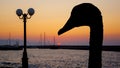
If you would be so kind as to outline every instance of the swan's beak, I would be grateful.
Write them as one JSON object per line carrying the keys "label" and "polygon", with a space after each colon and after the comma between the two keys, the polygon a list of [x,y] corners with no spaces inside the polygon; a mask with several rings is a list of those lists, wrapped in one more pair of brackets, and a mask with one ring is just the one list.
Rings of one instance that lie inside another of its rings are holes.
{"label": "swan's beak", "polygon": [[64,33],[65,32],[66,32],[75,27],[74,24],[73,19],[70,17],[66,24],[62,27],[64,28],[62,28],[58,31],[58,35],[60,35]]}

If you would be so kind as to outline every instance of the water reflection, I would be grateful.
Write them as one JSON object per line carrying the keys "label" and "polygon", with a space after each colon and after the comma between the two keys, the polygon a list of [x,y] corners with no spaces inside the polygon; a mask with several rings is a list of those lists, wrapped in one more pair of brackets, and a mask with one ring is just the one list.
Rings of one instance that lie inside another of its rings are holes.
{"label": "water reflection", "polygon": [[[29,68],[75,68],[79,67],[83,68],[87,68],[88,64],[88,55],[89,55],[88,51],[84,50],[66,50],[60,49],[56,50],[44,49],[28,49],[29,64]],[[0,67],[7,67],[18,68],[22,67],[22,60],[21,62],[22,54],[22,50],[18,50],[20,51],[0,51]],[[102,68],[119,68],[120,66],[120,52],[113,52],[107,51],[103,51],[102,64],[103,64]]]}

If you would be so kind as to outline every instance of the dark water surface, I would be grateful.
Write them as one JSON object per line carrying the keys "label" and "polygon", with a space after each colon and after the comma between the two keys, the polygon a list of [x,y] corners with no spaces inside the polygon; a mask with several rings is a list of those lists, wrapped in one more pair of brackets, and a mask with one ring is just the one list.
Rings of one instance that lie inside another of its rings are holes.
{"label": "dark water surface", "polygon": [[[89,52],[88,50],[75,50],[59,49],[28,49],[28,55],[29,61],[28,59],[29,63],[29,68],[87,68],[88,64],[88,60]],[[15,51],[11,51],[7,50],[9,51],[0,51],[0,68],[3,67],[19,68],[23,67],[22,66],[22,59],[21,61],[22,55],[22,50]],[[103,51],[102,56],[102,61],[103,59],[102,64],[103,64],[102,68],[120,68],[120,52],[107,51]]]}

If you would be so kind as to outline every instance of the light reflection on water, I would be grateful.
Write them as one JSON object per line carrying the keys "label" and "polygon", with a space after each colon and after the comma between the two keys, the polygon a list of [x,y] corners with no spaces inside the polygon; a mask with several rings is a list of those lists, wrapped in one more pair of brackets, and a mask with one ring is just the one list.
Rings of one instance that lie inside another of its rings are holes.
{"label": "light reflection on water", "polygon": [[[76,67],[83,68],[87,68],[88,64],[88,58],[89,54],[88,52],[90,51],[84,50],[70,50],[56,49],[52,50],[48,49],[28,49],[28,55],[29,61],[28,59],[29,63],[29,68],[78,68]],[[17,50],[19,51],[0,51],[0,67],[10,67],[17,68],[22,67],[21,63],[22,65],[21,57],[22,59],[22,50]],[[102,58],[103,61],[102,62],[103,65],[102,68],[120,68],[120,52],[119,52],[103,51]]]}

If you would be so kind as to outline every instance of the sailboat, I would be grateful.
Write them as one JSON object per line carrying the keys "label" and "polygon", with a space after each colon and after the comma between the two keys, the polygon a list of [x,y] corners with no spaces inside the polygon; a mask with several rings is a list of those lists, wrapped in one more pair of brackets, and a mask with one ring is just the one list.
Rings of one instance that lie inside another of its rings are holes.
{"label": "sailboat", "polygon": [[19,42],[20,41],[16,40],[16,44],[12,45],[11,44],[11,33],[9,33],[9,35],[8,44],[6,45],[2,45],[0,46],[0,50],[22,50],[24,48],[21,46],[19,46]]}

